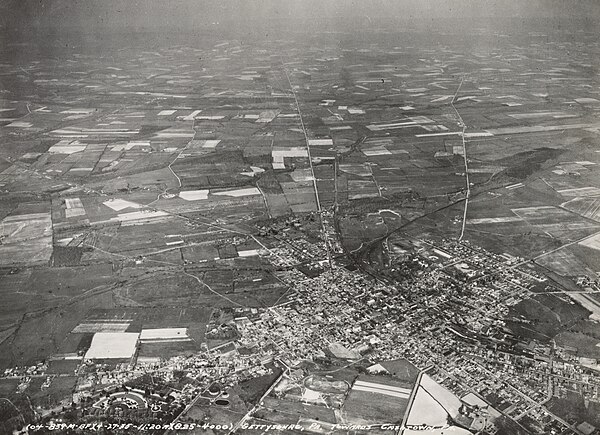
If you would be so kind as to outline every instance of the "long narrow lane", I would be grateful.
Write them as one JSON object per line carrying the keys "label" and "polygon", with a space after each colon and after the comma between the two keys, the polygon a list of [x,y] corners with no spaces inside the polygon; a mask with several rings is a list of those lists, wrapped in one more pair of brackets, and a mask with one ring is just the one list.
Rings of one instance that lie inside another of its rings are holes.
{"label": "long narrow lane", "polygon": [[464,236],[467,214],[468,207],[470,195],[471,194],[468,164],[466,146],[465,137],[466,125],[463,120],[460,114],[456,108],[454,104],[464,81],[464,75],[450,103],[457,116],[459,120],[459,124],[462,128],[461,138],[462,140],[463,154],[465,171],[466,183],[466,194],[464,210],[462,222],[461,232],[458,240],[461,241]]}
{"label": "long narrow lane", "polygon": [[287,70],[284,68],[284,72],[294,99],[296,107],[305,139],[309,163],[315,194],[317,209],[321,228],[321,232],[326,249],[328,263],[331,270],[333,267],[330,245],[327,232],[324,223],[322,215],[322,211],[314,169],[310,149],[309,140],[298,99]]}

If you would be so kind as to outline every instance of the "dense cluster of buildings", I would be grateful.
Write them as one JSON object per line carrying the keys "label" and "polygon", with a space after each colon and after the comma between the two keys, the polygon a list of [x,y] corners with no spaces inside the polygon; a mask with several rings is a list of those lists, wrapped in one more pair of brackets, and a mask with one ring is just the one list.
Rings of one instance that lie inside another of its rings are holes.
{"label": "dense cluster of buildings", "polygon": [[[185,378],[184,388],[176,389],[179,411],[191,404],[216,382],[225,390],[244,380],[271,373],[275,366],[290,372],[307,360],[336,364],[340,361],[364,360],[368,364],[404,357],[459,396],[471,392],[486,400],[491,408],[518,421],[525,418],[535,421],[546,431],[555,426],[576,431],[570,424],[552,413],[545,406],[553,395],[558,395],[575,383],[591,398],[599,398],[600,374],[586,367],[567,349],[533,341],[526,347],[508,331],[504,321],[511,307],[527,296],[531,288],[545,281],[538,273],[520,265],[519,259],[493,254],[472,245],[449,240],[409,240],[413,250],[395,260],[391,258],[388,274],[377,280],[339,266],[332,268],[323,267],[319,274],[311,278],[293,266],[307,261],[315,253],[324,254],[327,249],[323,240],[305,238],[299,226],[290,238],[287,231],[278,231],[270,249],[261,251],[280,269],[278,276],[291,289],[285,300],[268,309],[232,309],[224,324],[209,324],[208,330],[221,339],[221,344],[192,355],[136,363],[105,365],[88,361],[77,370],[79,381],[73,398],[76,403],[87,404],[107,391],[149,375],[167,385],[174,383],[176,373]],[[45,366],[6,370],[4,377],[44,376]],[[386,284],[392,273],[409,264],[412,274],[395,286]],[[297,259],[282,264],[280,258]],[[219,328],[230,332],[218,335]]]}

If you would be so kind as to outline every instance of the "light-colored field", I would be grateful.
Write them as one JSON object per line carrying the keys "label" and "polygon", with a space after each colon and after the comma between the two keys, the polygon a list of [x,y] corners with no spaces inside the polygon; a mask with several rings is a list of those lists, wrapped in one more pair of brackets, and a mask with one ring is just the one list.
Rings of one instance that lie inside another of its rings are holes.
{"label": "light-colored field", "polygon": [[471,138],[492,137],[494,135],[488,131],[479,131],[477,132],[467,132],[463,134],[464,138],[468,139]]}
{"label": "light-colored field", "polygon": [[7,127],[20,128],[28,128],[33,126],[33,124],[31,123],[20,121],[15,121],[7,125]]}
{"label": "light-colored field", "polygon": [[405,399],[409,398],[411,390],[409,389],[376,383],[357,380],[353,386],[352,390],[360,391],[364,391],[376,393]]}
{"label": "light-colored field", "polygon": [[393,153],[386,148],[382,146],[374,146],[372,147],[368,148],[363,148],[362,151],[366,156],[368,156],[391,155]]}
{"label": "light-colored field", "polygon": [[185,121],[193,121],[198,114],[202,112],[202,110],[195,110],[190,113],[190,114],[183,116],[179,117],[177,118]]}
{"label": "light-colored field", "polygon": [[125,332],[130,324],[129,322],[125,323],[103,322],[97,322],[93,323],[82,323],[76,326],[72,331],[72,333],[86,333],[109,332]]}
{"label": "light-colored field", "polygon": [[258,123],[268,123],[270,122],[279,114],[280,110],[267,110],[260,113],[257,120],[255,121]]}
{"label": "light-colored field", "polygon": [[548,117],[555,118],[559,117],[563,117],[567,114],[565,112],[555,111],[556,112],[548,111],[541,112],[520,113],[512,114],[507,115],[515,119],[528,119]]}
{"label": "light-colored field", "polygon": [[348,180],[348,199],[355,199],[377,197],[379,196],[379,191],[377,188],[377,186],[373,180]]}
{"label": "light-colored field", "polygon": [[112,221],[117,221],[121,222],[123,226],[134,225],[141,225],[152,222],[153,223],[160,222],[169,219],[170,215],[166,212],[158,210],[154,211],[150,210],[142,210],[144,211],[139,211],[120,214],[116,217],[109,219]]}
{"label": "light-colored field", "polygon": [[306,148],[302,147],[295,147],[283,148],[279,147],[273,149],[272,154],[273,158],[278,157],[308,157],[308,152]]}
{"label": "light-colored field", "polygon": [[311,146],[332,146],[333,144],[333,140],[329,138],[325,139],[309,139],[308,141],[308,145]]}
{"label": "light-colored field", "polygon": [[221,115],[200,115],[195,117],[196,120],[220,120],[225,118],[225,116]]}
{"label": "light-colored field", "polygon": [[521,218],[530,220],[533,219],[542,219],[547,218],[553,215],[569,214],[569,213],[552,206],[538,206],[536,207],[528,207],[513,209],[511,211]]}
{"label": "light-colored field", "polygon": [[64,114],[70,114],[68,115],[75,114],[88,114],[92,113],[96,109],[88,108],[74,108],[70,109],[64,110],[59,113]]}
{"label": "light-colored field", "polygon": [[520,222],[524,219],[514,216],[507,216],[505,217],[485,218],[481,218],[467,219],[466,223],[475,225],[480,224],[508,223],[516,222]]}
{"label": "light-colored field", "polygon": [[172,127],[159,132],[154,135],[154,138],[158,139],[175,138],[179,138],[190,139],[194,137],[195,133],[192,129],[184,129],[180,128]]}
{"label": "light-colored field", "polygon": [[574,300],[579,303],[585,308],[591,311],[593,313],[589,316],[591,320],[600,321],[600,303],[597,301],[591,298],[587,295],[580,293],[575,293],[567,292],[566,294]]}
{"label": "light-colored field", "polygon": [[175,112],[176,114],[176,110],[162,110],[156,115],[161,116],[169,116],[174,114]]}
{"label": "light-colored field", "polygon": [[132,333],[120,332],[116,333],[108,332],[95,333],[90,346],[85,356],[86,359],[129,359],[134,355],[139,337],[139,333]]}
{"label": "light-colored field", "polygon": [[366,113],[363,109],[355,108],[348,108],[348,113],[354,115],[361,115]]}
{"label": "light-colored field", "polygon": [[115,198],[116,199],[111,199],[102,203],[104,205],[110,208],[115,211],[120,211],[127,208],[132,208],[137,209],[142,207],[141,205],[133,202],[121,199]]}
{"label": "light-colored field", "polygon": [[157,328],[155,329],[142,329],[140,336],[140,341],[148,341],[161,340],[165,341],[182,340],[190,340],[187,332],[187,328]]}
{"label": "light-colored field", "polygon": [[225,191],[216,192],[210,191],[211,195],[212,195],[239,197],[257,195],[261,195],[260,191],[257,187],[252,187],[248,188],[237,189]]}
{"label": "light-colored field", "polygon": [[291,178],[295,181],[310,181],[314,180],[314,177],[312,176],[312,172],[309,167],[304,169],[297,169],[290,173]]}
{"label": "light-colored field", "polygon": [[600,250],[600,233],[599,233],[580,242],[579,244],[596,250]]}
{"label": "light-colored field", "polygon": [[600,196],[600,188],[591,186],[587,187],[577,188],[564,189],[560,190],[557,192],[564,196],[588,197],[593,197]]}
{"label": "light-colored field", "polygon": [[310,403],[325,404],[325,403],[320,393],[316,391],[312,390],[308,388],[305,388],[302,395],[302,400]]}
{"label": "light-colored field", "polygon": [[251,249],[249,250],[238,250],[238,253],[239,257],[245,257],[258,256],[259,254],[259,250],[255,249]]}
{"label": "light-colored field", "polygon": [[209,191],[207,190],[192,190],[190,191],[182,191],[179,193],[179,197],[187,201],[191,201],[204,200],[208,199],[208,195]]}
{"label": "light-colored field", "polygon": [[416,134],[415,137],[419,138],[430,137],[449,136],[461,136],[463,132],[440,132],[436,133]]}
{"label": "light-colored field", "polygon": [[487,407],[488,413],[494,418],[500,417],[501,413],[494,408],[493,408],[485,401],[471,392],[460,398],[463,402],[483,408]]}
{"label": "light-colored field", "polygon": [[580,215],[596,221],[600,223],[600,199],[590,198],[586,198],[578,197],[562,204],[561,206]]}
{"label": "light-colored field", "polygon": [[51,131],[50,135],[59,137],[72,138],[86,138],[91,136],[94,137],[108,137],[131,136],[139,133],[139,130],[120,129],[110,128],[83,128],[71,126]]}
{"label": "light-colored field", "polygon": [[407,425],[415,425],[415,426],[424,424],[436,427],[442,427],[446,425],[448,414],[444,409],[426,390],[421,387],[419,387],[413,401],[407,421]]}
{"label": "light-colored field", "polygon": [[370,198],[378,197],[379,196],[377,192],[358,192],[356,193],[349,193],[348,195],[348,199],[351,200]]}
{"label": "light-colored field", "polygon": [[363,164],[339,164],[339,169],[347,173],[359,176],[370,176],[371,174],[369,167]]}
{"label": "light-colored field", "polygon": [[[410,409],[406,424],[407,428],[403,433],[424,434],[422,433],[435,434],[470,434],[471,432],[457,427],[448,425],[448,415],[455,417],[459,414],[459,410],[461,406],[461,402],[455,395],[432,379],[432,378],[425,374],[421,378],[419,386]],[[416,428],[421,425],[432,426],[426,432]],[[415,426],[414,430],[410,426]]]}
{"label": "light-colored field", "polygon": [[378,124],[368,125],[367,128],[372,131],[379,131],[393,129],[398,129],[418,127],[420,125],[415,121],[405,121],[403,122],[394,123],[388,124]]}
{"label": "light-colored field", "polygon": [[65,201],[65,217],[68,218],[81,216],[85,216],[86,213],[82,203],[79,198],[66,198]]}
{"label": "light-colored field", "polygon": [[355,382],[351,389],[344,403],[342,410],[344,421],[352,423],[361,424],[368,422],[387,423],[401,421],[405,413],[411,391],[411,385],[389,377],[371,376],[361,375]]}
{"label": "light-colored field", "polygon": [[564,233],[569,231],[573,231],[588,230],[598,229],[598,225],[584,221],[575,221],[569,222],[571,221],[565,221],[557,223],[543,224],[537,224],[536,227],[540,230],[551,234],[555,236],[559,236]]}
{"label": "light-colored field", "polygon": [[14,264],[18,263],[31,264],[37,264],[47,262],[50,258],[52,254],[52,223],[50,213],[36,213],[23,215],[9,216],[2,220],[0,227],[0,233],[3,237],[2,245],[0,245],[0,264]]}
{"label": "light-colored field", "polygon": [[113,145],[111,151],[116,152],[127,151],[132,149],[136,147],[149,147],[151,146],[149,141],[131,141],[125,144]]}
{"label": "light-colored field", "polygon": [[595,124],[587,124],[582,123],[578,124],[572,124],[544,126],[541,125],[537,126],[504,127],[492,129],[487,130],[494,135],[507,135],[529,133],[534,133],[556,131],[575,129],[593,128],[598,126]]}
{"label": "light-colored field", "polygon": [[84,151],[86,149],[86,145],[82,145],[77,141],[66,140],[62,140],[48,149],[48,152],[52,154],[71,154]]}
{"label": "light-colored field", "polygon": [[72,168],[69,170],[69,174],[79,176],[84,176],[92,172],[93,171],[93,167],[75,167],[77,168]]}
{"label": "light-colored field", "polygon": [[204,148],[216,148],[216,146],[222,141],[220,140],[203,140],[199,141],[201,147]]}
{"label": "light-colored field", "polygon": [[580,98],[576,98],[575,101],[580,104],[600,104],[600,100],[593,98],[587,97],[584,97]]}
{"label": "light-colored field", "polygon": [[421,379],[420,386],[426,390],[431,395],[435,398],[437,402],[441,404],[448,413],[453,417],[459,414],[459,410],[461,406],[461,402],[455,395],[432,379],[432,378],[425,374]]}

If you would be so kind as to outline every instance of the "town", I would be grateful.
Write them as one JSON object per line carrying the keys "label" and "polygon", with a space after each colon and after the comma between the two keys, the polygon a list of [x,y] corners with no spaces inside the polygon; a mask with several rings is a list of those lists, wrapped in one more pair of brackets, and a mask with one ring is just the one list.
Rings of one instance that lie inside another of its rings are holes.
{"label": "town", "polygon": [[[519,3],[491,18],[478,8],[421,5],[407,0],[388,5],[387,13],[354,3],[344,15],[315,4],[313,10],[286,0],[261,14],[235,2],[197,12],[201,5],[185,0],[169,9],[155,1],[142,14],[124,0],[90,4],[88,11],[53,0],[43,7],[24,0],[29,7],[1,7],[0,25],[8,36],[0,51],[0,243],[0,434],[85,433],[222,434],[247,433],[386,434],[591,435],[600,433],[600,159],[598,152],[600,82],[594,55],[600,48],[594,24],[600,9],[584,2],[566,18],[566,6],[554,5],[556,15],[539,20],[538,9]],[[64,14],[74,24],[58,28],[56,24]],[[113,19],[110,25],[96,22],[102,14]]]}

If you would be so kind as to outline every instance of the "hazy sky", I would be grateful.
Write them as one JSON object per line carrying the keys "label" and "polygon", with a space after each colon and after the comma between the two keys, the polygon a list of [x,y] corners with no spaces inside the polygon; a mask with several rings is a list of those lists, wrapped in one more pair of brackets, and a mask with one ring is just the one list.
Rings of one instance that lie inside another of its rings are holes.
{"label": "hazy sky", "polygon": [[94,28],[113,27],[129,27],[133,29],[167,27],[184,30],[219,24],[240,27],[256,25],[267,26],[273,23],[284,23],[301,28],[306,23],[329,27],[334,31],[339,23],[360,20],[365,20],[375,26],[380,22],[395,19],[399,21],[453,18],[473,18],[494,17],[500,19],[510,17],[559,17],[568,20],[575,17],[584,17],[590,20],[600,20],[600,0],[211,0],[0,0],[0,13],[4,28],[15,27],[25,29],[31,26],[59,28],[70,26]]}

